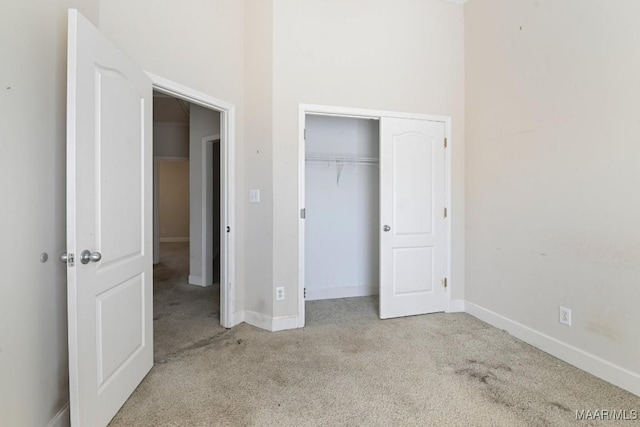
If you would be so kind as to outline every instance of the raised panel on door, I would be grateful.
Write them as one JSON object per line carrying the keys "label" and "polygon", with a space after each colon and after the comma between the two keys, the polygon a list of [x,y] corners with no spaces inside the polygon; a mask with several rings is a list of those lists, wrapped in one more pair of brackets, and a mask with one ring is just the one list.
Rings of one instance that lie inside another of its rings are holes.
{"label": "raised panel on door", "polygon": [[144,274],[139,274],[120,283],[116,283],[112,288],[96,296],[96,317],[97,321],[96,330],[97,337],[98,377],[98,391],[100,392],[118,372],[127,367],[127,362],[144,349],[145,343],[144,306],[144,296],[146,281]]}
{"label": "raised panel on door", "polygon": [[442,214],[444,206],[444,122],[388,118],[383,118],[381,122],[380,161],[381,216],[380,235],[380,317],[386,318],[428,313],[444,310],[444,289],[440,283],[445,271],[445,228]]}
{"label": "raised panel on door", "polygon": [[430,138],[424,138],[424,135],[416,132],[406,132],[393,137],[391,143],[393,151],[392,156],[392,215],[393,223],[392,230],[396,236],[409,236],[432,235],[434,228],[433,222],[434,214],[434,179],[433,174],[434,152],[434,141]]}
{"label": "raised panel on door", "polygon": [[102,266],[106,267],[114,263],[123,262],[132,257],[139,256],[143,250],[143,201],[140,197],[144,181],[143,153],[141,149],[141,142],[144,138],[143,121],[146,106],[140,93],[127,81],[127,77],[120,72],[96,66],[96,95],[97,99],[96,118],[97,134],[96,143],[96,200],[98,208],[98,215],[96,219],[97,242],[103,253]]}
{"label": "raised panel on door", "polygon": [[[68,293],[70,400],[71,422],[73,426],[106,425],[153,366],[152,309],[151,184],[152,180],[151,129],[152,88],[149,78],[130,60],[106,39],[77,11],[69,10],[67,151],[67,251],[75,260],[68,264]],[[93,259],[83,263],[81,259],[84,250],[92,254]]]}

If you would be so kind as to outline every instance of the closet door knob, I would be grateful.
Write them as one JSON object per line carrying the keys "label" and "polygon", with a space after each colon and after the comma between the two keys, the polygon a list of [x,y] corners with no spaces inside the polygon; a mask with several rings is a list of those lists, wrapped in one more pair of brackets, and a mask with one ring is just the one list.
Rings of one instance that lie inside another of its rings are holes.
{"label": "closet door knob", "polygon": [[390,229],[391,229],[389,225],[384,225],[383,227],[383,231],[386,232],[390,231]]}

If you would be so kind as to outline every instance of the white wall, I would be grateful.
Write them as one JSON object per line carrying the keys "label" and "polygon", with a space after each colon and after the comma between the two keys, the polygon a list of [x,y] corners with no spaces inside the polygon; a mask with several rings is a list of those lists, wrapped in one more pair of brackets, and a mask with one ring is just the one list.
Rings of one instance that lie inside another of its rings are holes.
{"label": "white wall", "polygon": [[[379,164],[356,164],[312,161],[306,163],[305,174],[306,217],[305,228],[305,286],[308,300],[370,295],[378,295],[379,288]],[[306,120],[306,158],[330,156],[379,159],[379,122],[374,120],[352,119],[307,115]]]}
{"label": "white wall", "polygon": [[189,124],[153,122],[153,151],[155,157],[176,157],[189,158]]}
{"label": "white wall", "polygon": [[[237,208],[246,212],[245,232],[246,240],[244,247],[246,267],[246,277],[245,320],[254,325],[269,328],[268,322],[273,312],[273,256],[272,252],[274,239],[273,230],[273,128],[273,0],[245,0],[244,40],[245,82],[245,123],[250,124],[245,130],[245,151],[246,161],[245,178],[246,186],[237,200]],[[249,203],[248,195],[249,189],[259,189],[261,193],[260,203]]]}
{"label": "white wall", "polygon": [[464,298],[464,47],[463,6],[439,0],[345,0],[274,0],[273,79],[273,236],[273,285],[286,287],[286,301],[275,301],[274,317],[297,315],[298,239],[298,111],[300,103],[321,104],[452,116],[453,196],[451,211],[454,226],[452,238],[454,247],[451,281],[454,299]]}
{"label": "white wall", "polygon": [[[465,7],[466,32],[467,178],[467,300],[476,305],[476,314],[492,316],[516,333],[529,333],[529,341],[640,395],[640,294],[638,284],[640,273],[640,198],[637,191],[640,180],[640,51],[639,2],[632,0],[607,1],[587,0],[516,2],[509,0],[470,1]],[[573,325],[569,328],[558,323],[558,306],[572,308]]]}
{"label": "white wall", "polygon": [[[77,1],[57,0],[45,1],[24,0],[4,3],[0,17],[0,51],[2,58],[0,73],[0,189],[3,207],[0,211],[0,269],[3,278],[0,287],[0,426],[43,426],[48,424],[68,401],[67,319],[66,306],[66,268],[57,258],[66,248],[65,187],[66,129],[66,61],[67,9],[74,6],[95,23],[98,18],[98,0]],[[50,255],[47,263],[41,263],[39,257],[43,251]]]}
{"label": "white wall", "polygon": [[207,182],[212,182],[212,170],[205,170],[203,166],[203,155],[213,160],[212,150],[207,150],[207,155],[203,153],[203,138],[220,134],[220,113],[215,111],[191,104],[190,108],[189,147],[189,207],[190,217],[189,221],[190,239],[190,266],[189,283],[202,286],[212,286],[212,264],[207,262],[203,253],[203,242],[208,240],[207,244],[211,246],[213,237],[212,230],[203,230],[203,221],[211,225],[213,221],[211,205],[207,210],[203,205],[203,175],[206,175]]}

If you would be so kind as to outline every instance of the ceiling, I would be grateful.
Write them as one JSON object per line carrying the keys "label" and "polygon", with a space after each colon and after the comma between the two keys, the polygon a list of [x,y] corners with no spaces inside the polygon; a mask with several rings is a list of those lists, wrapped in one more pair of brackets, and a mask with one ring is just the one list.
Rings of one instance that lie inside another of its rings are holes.
{"label": "ceiling", "polygon": [[167,123],[189,124],[189,103],[170,96],[155,92],[153,94],[153,122]]}

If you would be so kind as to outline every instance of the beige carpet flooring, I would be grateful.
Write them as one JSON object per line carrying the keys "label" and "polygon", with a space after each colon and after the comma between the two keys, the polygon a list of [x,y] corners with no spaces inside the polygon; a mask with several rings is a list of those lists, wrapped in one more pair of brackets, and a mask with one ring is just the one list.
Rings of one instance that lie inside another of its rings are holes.
{"label": "beige carpet flooring", "polygon": [[162,244],[161,265],[155,267],[154,328],[155,366],[112,421],[111,426],[438,426],[537,426],[638,425],[640,421],[576,421],[576,411],[598,409],[640,411],[640,398],[594,377],[466,314],[437,314],[382,321],[377,318],[377,297],[330,300],[307,303],[307,326],[303,329],[271,333],[243,324],[228,330],[220,327],[218,317],[219,287],[199,288],[186,284],[188,257],[185,244]]}

